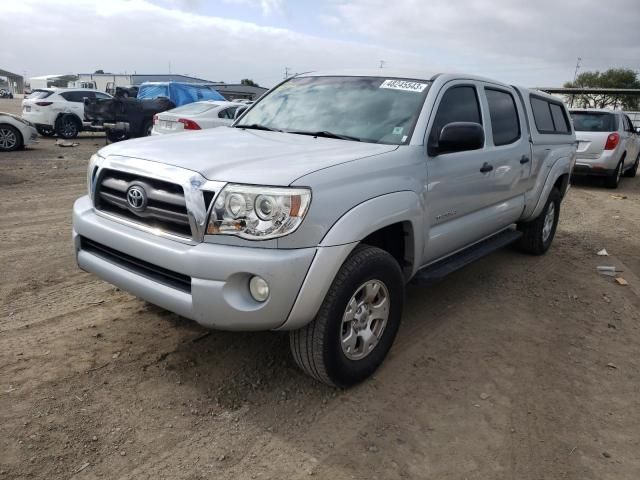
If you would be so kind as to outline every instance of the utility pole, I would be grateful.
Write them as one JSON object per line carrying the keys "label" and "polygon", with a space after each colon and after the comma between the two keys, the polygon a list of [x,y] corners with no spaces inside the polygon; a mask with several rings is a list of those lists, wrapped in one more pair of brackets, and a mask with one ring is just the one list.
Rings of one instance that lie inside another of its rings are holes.
{"label": "utility pole", "polygon": [[284,79],[286,79],[290,77],[289,68],[290,67],[285,66],[284,75]]}
{"label": "utility pole", "polygon": [[[573,80],[574,88],[576,87],[575,83],[577,78],[577,74],[580,67],[580,63],[582,59],[581,57],[577,57],[577,60],[574,73],[574,78]],[[575,96],[576,95],[572,94],[571,97],[570,107],[573,107],[574,100]]]}
{"label": "utility pole", "polygon": [[386,62],[384,60],[380,60],[379,67],[381,69],[383,69],[384,65]]}

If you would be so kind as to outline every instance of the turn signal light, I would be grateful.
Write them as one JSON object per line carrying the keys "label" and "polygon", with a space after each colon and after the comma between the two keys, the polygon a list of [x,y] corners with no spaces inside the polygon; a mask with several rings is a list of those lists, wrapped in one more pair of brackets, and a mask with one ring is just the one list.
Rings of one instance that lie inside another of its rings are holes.
{"label": "turn signal light", "polygon": [[153,124],[156,125],[158,124],[158,114],[154,114],[153,117]]}
{"label": "turn signal light", "polygon": [[618,144],[620,137],[618,133],[611,133],[607,138],[607,140],[604,149],[607,150],[611,150],[615,149]]}
{"label": "turn signal light", "polygon": [[201,128],[195,121],[188,119],[181,118],[177,120],[184,125],[184,129],[187,130],[200,130]]}

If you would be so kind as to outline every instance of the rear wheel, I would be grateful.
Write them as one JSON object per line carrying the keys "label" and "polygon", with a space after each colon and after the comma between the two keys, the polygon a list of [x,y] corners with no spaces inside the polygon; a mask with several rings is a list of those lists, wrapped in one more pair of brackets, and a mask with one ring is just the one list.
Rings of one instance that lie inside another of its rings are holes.
{"label": "rear wheel", "polygon": [[113,143],[129,139],[130,138],[128,132],[121,130],[106,130],[106,136],[109,143]]}
{"label": "rear wheel", "polygon": [[404,279],[397,261],[387,252],[375,247],[360,244],[342,265],[332,284],[315,319],[304,327],[290,333],[290,344],[293,356],[299,367],[311,376],[322,382],[339,387],[348,387],[366,379],[380,366],[392,345],[398,330],[402,313],[404,292]]}
{"label": "rear wheel", "polygon": [[605,179],[605,184],[607,188],[615,189],[619,186],[620,180],[622,176],[623,170],[623,159],[618,164],[614,173]]}
{"label": "rear wheel", "polygon": [[640,164],[640,153],[639,153],[634,163],[630,169],[626,171],[624,175],[625,177],[634,178],[636,175],[638,168]]}
{"label": "rear wheel", "polygon": [[534,255],[540,255],[545,253],[549,248],[555,235],[560,212],[561,195],[558,189],[554,187],[550,193],[544,208],[539,216],[531,222],[523,222],[518,225],[518,230],[522,231],[522,236],[517,244],[518,249],[526,253]]}
{"label": "rear wheel", "polygon": [[10,125],[0,125],[0,151],[8,152],[16,150],[22,146],[22,137],[19,131],[14,127]]}
{"label": "rear wheel", "polygon": [[80,131],[81,126],[78,120],[74,116],[70,115],[65,115],[58,120],[56,128],[56,132],[59,137],[66,139],[71,139],[77,137]]}

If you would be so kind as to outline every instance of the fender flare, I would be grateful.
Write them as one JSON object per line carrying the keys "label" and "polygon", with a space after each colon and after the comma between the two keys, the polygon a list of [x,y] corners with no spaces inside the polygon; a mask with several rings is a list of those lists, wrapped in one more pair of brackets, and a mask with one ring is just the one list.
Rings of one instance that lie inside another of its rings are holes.
{"label": "fender flare", "polygon": [[532,220],[538,217],[541,213],[545,205],[552,188],[560,177],[565,174],[570,175],[572,168],[572,161],[570,157],[560,157],[551,167],[547,175],[543,186],[533,209],[525,214],[522,219],[524,221]]}
{"label": "fender flare", "polygon": [[410,222],[413,230],[412,240],[413,256],[411,276],[419,266],[419,257],[423,250],[423,203],[419,195],[412,191],[400,191],[373,198],[355,206],[336,221],[326,234],[318,246],[317,251],[287,319],[277,330],[291,330],[303,327],[315,317],[337,273],[348,256],[359,243],[373,232],[390,225],[401,222]]}

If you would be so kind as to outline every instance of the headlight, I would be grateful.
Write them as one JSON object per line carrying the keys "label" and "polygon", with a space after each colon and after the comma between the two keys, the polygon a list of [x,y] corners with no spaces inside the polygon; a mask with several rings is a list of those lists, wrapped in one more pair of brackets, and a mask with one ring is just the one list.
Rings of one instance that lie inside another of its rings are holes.
{"label": "headlight", "polygon": [[219,234],[232,235],[247,239],[254,240],[272,239],[292,233],[299,227],[308,209],[311,198],[311,190],[302,188],[275,188],[233,184],[229,184],[220,192],[212,208],[206,232],[213,235]]}

